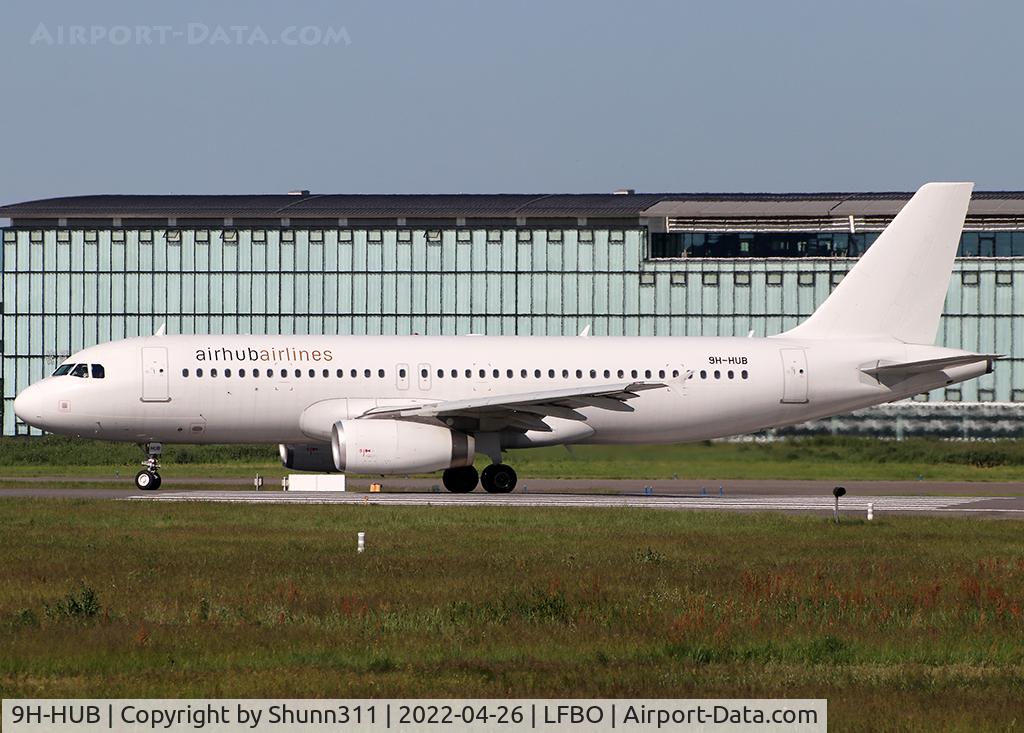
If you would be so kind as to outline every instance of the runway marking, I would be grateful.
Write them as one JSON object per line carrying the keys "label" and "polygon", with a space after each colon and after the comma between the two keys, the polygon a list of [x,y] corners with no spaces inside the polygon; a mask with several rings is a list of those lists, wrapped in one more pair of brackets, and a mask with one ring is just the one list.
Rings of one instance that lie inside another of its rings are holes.
{"label": "runway marking", "polygon": [[[348,493],[200,491],[156,493],[152,495],[132,495],[122,500],[135,501],[326,505],[465,506],[576,507],[732,510],[828,511],[834,509],[834,498],[825,496],[703,497],[536,495],[522,494],[500,495],[462,495],[423,493],[379,494]],[[968,507],[963,505],[983,502],[998,503],[999,497],[882,496],[847,496],[840,501],[840,509],[845,513],[866,511],[868,503],[872,503],[875,511],[1024,513],[1024,508]]]}

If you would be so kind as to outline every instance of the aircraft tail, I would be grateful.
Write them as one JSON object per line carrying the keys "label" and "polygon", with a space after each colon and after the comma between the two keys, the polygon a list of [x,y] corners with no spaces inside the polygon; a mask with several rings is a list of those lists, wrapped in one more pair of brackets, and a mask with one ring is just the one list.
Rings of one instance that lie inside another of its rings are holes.
{"label": "aircraft tail", "polygon": [[891,338],[908,343],[934,344],[956,252],[974,183],[948,183],[932,182],[920,188],[817,310],[803,323],[782,335],[788,337],[814,339],[851,338]]}

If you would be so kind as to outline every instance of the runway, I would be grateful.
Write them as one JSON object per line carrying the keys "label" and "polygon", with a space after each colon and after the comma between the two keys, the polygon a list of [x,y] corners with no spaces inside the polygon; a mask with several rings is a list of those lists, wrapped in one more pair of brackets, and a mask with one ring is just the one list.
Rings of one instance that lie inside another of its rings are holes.
{"label": "runway", "polygon": [[[383,507],[416,506],[443,507],[587,508],[625,508],[670,510],[831,513],[835,502],[830,492],[834,482],[810,481],[742,481],[720,482],[677,481],[552,480],[523,483],[513,494],[497,495],[477,491],[470,494],[449,494],[430,481],[414,479],[386,486],[384,493],[366,493],[364,489],[346,492],[286,492],[278,490],[243,490],[236,479],[190,487],[191,481],[178,478],[176,487],[152,492],[139,492],[121,482],[102,481],[106,486],[83,485],[69,486],[57,478],[24,480],[13,486],[0,479],[0,498],[83,499],[115,500],[142,503],[187,502],[282,505],[353,505]],[[844,516],[865,517],[870,503],[874,514],[901,513],[1024,518],[1024,486],[1017,483],[918,482],[845,482],[849,493],[841,499],[840,508]]]}
{"label": "runway", "polygon": [[[629,508],[675,510],[763,511],[800,512],[832,512],[834,505],[833,497],[785,496],[743,496],[739,497],[602,495],[543,494],[469,495],[423,493],[371,494],[357,493],[192,491],[188,492],[162,492],[151,495],[132,494],[124,499],[136,502],[201,502],[267,504],[330,504],[380,506],[490,507],[588,508]],[[840,503],[842,514],[865,516],[870,503],[874,514],[899,513],[999,514],[1024,516],[1024,500],[1007,497],[886,496],[843,497]]]}

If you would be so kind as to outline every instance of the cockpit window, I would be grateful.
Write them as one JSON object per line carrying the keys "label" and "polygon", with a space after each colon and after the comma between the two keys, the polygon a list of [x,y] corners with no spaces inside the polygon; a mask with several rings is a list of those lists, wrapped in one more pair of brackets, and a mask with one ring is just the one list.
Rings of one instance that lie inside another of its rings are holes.
{"label": "cockpit window", "polygon": [[105,376],[105,370],[103,365],[97,364],[91,364],[91,374],[92,378],[97,379],[103,379]]}
{"label": "cockpit window", "polygon": [[76,364],[71,371],[71,376],[76,377],[87,378],[89,375],[89,364]]}
{"label": "cockpit window", "polygon": [[62,376],[68,374],[75,365],[73,364],[67,363],[60,366],[53,372],[52,376]]}

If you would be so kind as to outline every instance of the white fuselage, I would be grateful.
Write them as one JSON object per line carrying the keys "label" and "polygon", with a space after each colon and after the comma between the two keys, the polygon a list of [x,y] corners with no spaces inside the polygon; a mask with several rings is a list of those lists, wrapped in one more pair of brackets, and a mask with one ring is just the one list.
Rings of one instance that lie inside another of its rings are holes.
{"label": "white fuselage", "polygon": [[573,387],[629,382],[665,384],[663,388],[640,392],[626,412],[580,407],[586,422],[547,418],[550,432],[529,431],[502,447],[523,447],[564,443],[657,443],[690,441],[740,434],[840,413],[901,398],[984,374],[990,366],[984,362],[918,375],[888,386],[860,371],[867,366],[946,357],[967,352],[931,346],[907,345],[895,340],[804,341],[785,338],[552,337],[154,336],[101,344],[72,355],[66,363],[101,364],[104,377],[50,376],[21,393],[14,409],[24,421],[52,432],[121,441],[202,443],[235,442],[290,443],[329,442],[331,425],[338,419],[354,419],[374,408],[531,393]]}

